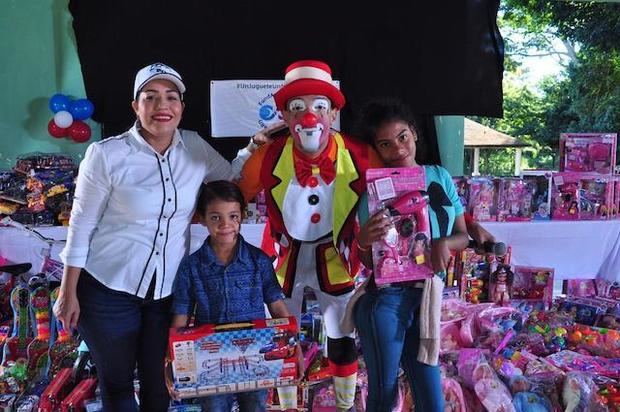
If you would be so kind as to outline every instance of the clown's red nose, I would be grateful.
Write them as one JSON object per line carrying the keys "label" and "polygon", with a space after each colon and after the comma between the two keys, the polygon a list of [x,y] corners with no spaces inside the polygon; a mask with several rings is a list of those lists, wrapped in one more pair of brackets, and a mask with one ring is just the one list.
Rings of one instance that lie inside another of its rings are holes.
{"label": "clown's red nose", "polygon": [[301,124],[303,128],[315,128],[318,122],[318,118],[312,113],[305,113],[301,120]]}

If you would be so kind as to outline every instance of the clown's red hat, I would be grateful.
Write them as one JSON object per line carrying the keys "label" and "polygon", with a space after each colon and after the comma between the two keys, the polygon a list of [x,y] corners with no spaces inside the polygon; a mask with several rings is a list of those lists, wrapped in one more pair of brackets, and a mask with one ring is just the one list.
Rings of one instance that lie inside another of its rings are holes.
{"label": "clown's red hat", "polygon": [[345,97],[338,88],[333,85],[331,71],[330,67],[326,63],[315,60],[302,60],[293,63],[286,68],[285,75],[285,83],[274,95],[274,99],[278,110],[282,111],[286,108],[286,104],[291,98],[307,95],[322,95],[328,97],[331,101],[334,108],[341,109],[345,104]]}

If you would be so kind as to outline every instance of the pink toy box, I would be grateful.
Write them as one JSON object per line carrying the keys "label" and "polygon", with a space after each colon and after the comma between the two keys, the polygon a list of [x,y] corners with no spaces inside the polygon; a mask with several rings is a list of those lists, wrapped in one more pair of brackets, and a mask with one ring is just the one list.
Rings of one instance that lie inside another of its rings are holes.
{"label": "pink toy box", "polygon": [[552,218],[555,220],[579,220],[579,209],[580,179],[583,174],[570,172],[554,172],[552,178],[553,183],[552,188]]}
{"label": "pink toy box", "polygon": [[208,324],[193,328],[179,328],[170,330],[169,339],[169,348],[171,359],[171,375],[168,376],[170,393],[177,398],[198,397],[224,393],[250,391],[270,387],[296,385],[299,377],[298,364],[297,325],[295,317],[269,319],[227,324]]}
{"label": "pink toy box", "polygon": [[514,273],[511,297],[516,300],[524,300],[532,302],[541,301],[547,309],[551,306],[553,298],[553,291],[554,269],[550,268],[523,266],[514,266]]}
{"label": "pink toy box", "polygon": [[613,188],[614,190],[614,182],[611,176],[592,175],[582,177],[580,184],[580,195],[579,218],[582,220],[596,220],[609,219],[612,213],[614,197]]}
{"label": "pink toy box", "polygon": [[473,217],[475,221],[497,221],[497,203],[496,186],[494,180],[490,177],[476,177],[469,180],[469,201],[467,210]]}
{"label": "pink toy box", "polygon": [[465,176],[453,176],[452,179],[455,185],[459,199],[464,209],[467,209],[469,197],[469,178]]}
{"label": "pink toy box", "polygon": [[552,172],[545,170],[524,170],[522,173],[522,178],[525,184],[529,189],[532,198],[531,203],[531,220],[550,220],[551,216],[551,209],[552,199],[551,195],[552,181]]}
{"label": "pink toy box", "polygon": [[432,277],[433,273],[430,264],[430,247],[431,237],[428,210],[428,196],[426,192],[425,174],[423,166],[412,168],[389,168],[369,169],[366,174],[368,193],[368,200],[369,212],[371,216],[382,209],[386,215],[392,219],[393,225],[384,239],[372,244],[373,264],[375,268],[375,282],[379,285],[390,283],[424,279]]}
{"label": "pink toy box", "polygon": [[616,161],[617,133],[562,133],[560,137],[560,171],[583,172],[596,172],[602,174],[612,174]]}
{"label": "pink toy box", "polygon": [[529,221],[532,217],[531,208],[532,210],[532,192],[531,187],[526,184],[521,178],[499,178],[497,181],[498,190],[497,213],[497,221]]}

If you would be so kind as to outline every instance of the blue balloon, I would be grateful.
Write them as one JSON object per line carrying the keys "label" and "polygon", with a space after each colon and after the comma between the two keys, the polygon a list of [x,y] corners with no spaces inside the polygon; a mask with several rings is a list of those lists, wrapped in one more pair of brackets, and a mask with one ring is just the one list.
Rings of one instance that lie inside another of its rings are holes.
{"label": "blue balloon", "polygon": [[70,98],[65,95],[59,93],[52,96],[49,101],[49,107],[52,112],[56,113],[60,111],[69,111],[69,109],[71,102]]}
{"label": "blue balloon", "polygon": [[69,111],[72,115],[74,119],[80,120],[84,120],[88,118],[93,114],[94,110],[94,105],[87,99],[79,99],[74,101],[70,103]]}

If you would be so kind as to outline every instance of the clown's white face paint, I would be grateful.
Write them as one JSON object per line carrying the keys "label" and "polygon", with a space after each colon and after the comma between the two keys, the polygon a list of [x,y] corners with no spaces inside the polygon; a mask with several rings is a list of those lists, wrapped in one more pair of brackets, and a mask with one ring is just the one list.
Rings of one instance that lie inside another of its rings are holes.
{"label": "clown's white face paint", "polygon": [[331,108],[331,103],[329,99],[323,96],[308,95],[292,99],[288,102],[286,110],[283,115],[289,126],[290,131],[293,137],[296,147],[311,156],[320,154],[322,150],[326,147],[330,136],[330,128],[336,116],[337,110]]}

